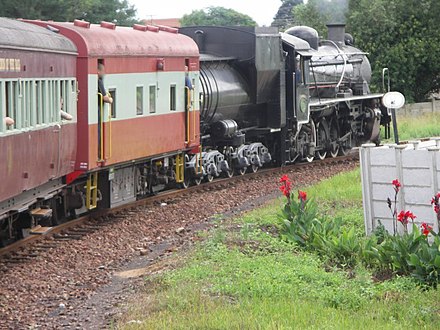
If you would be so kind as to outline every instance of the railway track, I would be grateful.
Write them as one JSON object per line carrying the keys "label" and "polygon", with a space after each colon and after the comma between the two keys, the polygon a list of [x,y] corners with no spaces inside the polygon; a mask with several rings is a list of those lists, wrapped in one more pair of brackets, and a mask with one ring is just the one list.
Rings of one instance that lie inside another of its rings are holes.
{"label": "railway track", "polygon": [[[114,274],[131,263],[153,263],[184,246],[190,246],[203,239],[197,232],[211,227],[219,221],[235,217],[282,194],[278,190],[280,176],[285,173],[291,178],[294,190],[320,181],[342,172],[356,169],[359,163],[357,155],[345,157],[307,164],[298,164],[281,168],[269,168],[256,173],[230,179],[221,179],[186,190],[168,191],[114,210],[98,213],[64,224],[34,241],[21,242],[19,247],[11,249],[0,258],[0,275],[2,282],[0,289],[0,329],[51,328],[87,329],[108,327],[114,304],[120,304],[119,297],[129,295],[124,291],[103,300],[93,300],[96,294],[107,290],[107,285],[122,280]],[[60,312],[61,305],[66,307]]]}
{"label": "railway track", "polygon": [[358,160],[359,156],[357,150],[353,149],[348,155],[335,158],[327,158],[323,160],[309,163],[298,163],[281,167],[260,169],[258,172],[241,175],[230,178],[219,178],[211,182],[205,182],[198,186],[192,186],[184,190],[180,189],[169,190],[112,209],[97,211],[59,225],[52,228],[44,234],[38,235],[31,235],[25,238],[0,249],[0,261],[7,264],[19,263],[37,257],[41,251],[56,247],[58,242],[69,240],[73,241],[82,239],[86,235],[98,230],[112,222],[130,215],[137,207],[150,205],[156,203],[167,203],[178,197],[186,198],[195,192],[204,191],[209,191],[226,188],[234,185],[240,181],[250,181],[268,174],[281,173],[287,171],[292,171],[299,170],[304,167],[324,167],[330,164],[340,163]]}

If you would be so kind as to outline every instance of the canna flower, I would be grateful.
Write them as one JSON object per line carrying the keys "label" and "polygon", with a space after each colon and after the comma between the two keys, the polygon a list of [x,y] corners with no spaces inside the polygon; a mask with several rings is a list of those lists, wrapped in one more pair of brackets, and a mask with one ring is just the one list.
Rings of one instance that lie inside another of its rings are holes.
{"label": "canna flower", "polygon": [[423,235],[428,236],[431,231],[433,227],[424,222],[421,225],[422,233]]}
{"label": "canna flower", "polygon": [[302,201],[303,202],[305,202],[307,199],[307,193],[304,191],[302,191],[298,190],[298,199]]}
{"label": "canna flower", "polygon": [[282,184],[279,188],[280,190],[283,194],[285,196],[288,198],[290,198],[291,188],[291,183],[287,175],[283,175],[280,179],[280,181],[278,181]]}
{"label": "canna flower", "polygon": [[398,179],[396,179],[392,181],[392,184],[394,187],[395,192],[398,193],[402,185],[401,184]]}
{"label": "canna flower", "polygon": [[397,216],[397,220],[403,224],[403,225],[407,225],[410,218],[413,222],[416,217],[411,211],[404,211],[402,210]]}
{"label": "canna flower", "polygon": [[286,182],[290,182],[289,178],[286,174],[281,177],[279,182],[282,183]]}

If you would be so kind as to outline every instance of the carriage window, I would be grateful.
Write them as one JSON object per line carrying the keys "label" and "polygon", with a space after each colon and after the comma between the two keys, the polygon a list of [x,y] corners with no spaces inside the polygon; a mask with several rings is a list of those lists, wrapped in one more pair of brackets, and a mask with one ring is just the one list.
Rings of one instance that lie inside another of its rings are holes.
{"label": "carriage window", "polygon": [[139,86],[137,87],[136,88],[136,114],[138,115],[142,115],[143,113],[143,86]]}
{"label": "carriage window", "polygon": [[54,113],[57,102],[56,99],[58,98],[56,97],[57,93],[56,82],[52,80],[48,81],[47,81],[46,87],[48,88],[48,93],[49,97],[47,103],[48,113],[47,122],[50,123],[55,122],[55,118]]}
{"label": "carriage window", "polygon": [[35,115],[34,111],[35,109],[33,100],[34,90],[33,92],[34,85],[34,81],[22,81],[21,84],[21,95],[22,105],[21,103],[23,117],[22,128],[27,127],[33,126],[35,123]]}
{"label": "carriage window", "polygon": [[6,112],[6,117],[10,117],[15,121],[14,125],[9,125],[5,128],[8,130],[12,130],[18,128],[18,121],[19,121],[17,108],[18,94],[18,85],[17,81],[8,81],[5,85],[5,90]]}
{"label": "carriage window", "polygon": [[149,85],[149,112],[151,113],[155,113],[156,111],[156,87],[155,85],[151,85],[150,87]]}
{"label": "carriage window", "polygon": [[170,88],[170,109],[171,111],[175,111],[176,109],[176,85],[171,85]]}
{"label": "carriage window", "polygon": [[61,101],[62,103],[61,98],[62,93],[61,89],[62,87],[61,81],[58,80],[53,83],[55,83],[54,85],[56,94],[54,102],[53,115],[53,121],[56,122],[60,121],[61,116],[60,118]]}
{"label": "carriage window", "polygon": [[117,102],[116,93],[116,89],[114,88],[110,88],[109,87],[108,92],[111,96],[113,100],[113,102],[110,106],[109,104],[111,111],[111,116],[112,118],[116,118],[117,112],[117,107],[116,109]]}
{"label": "carriage window", "polygon": [[36,81],[35,87],[36,105],[36,124],[38,125],[43,123],[44,121],[43,122],[44,115],[43,117],[42,97],[42,82],[40,81]]}

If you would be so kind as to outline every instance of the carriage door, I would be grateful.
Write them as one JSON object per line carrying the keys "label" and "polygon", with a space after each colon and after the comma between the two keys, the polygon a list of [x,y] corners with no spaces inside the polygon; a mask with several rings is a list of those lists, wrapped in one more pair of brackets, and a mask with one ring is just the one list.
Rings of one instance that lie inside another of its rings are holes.
{"label": "carriage door", "polygon": [[[101,94],[98,87],[98,127],[97,131],[98,145],[98,162],[104,162],[111,158],[112,152],[112,129],[111,125],[112,119],[116,117],[116,89],[111,87],[105,86],[107,95],[111,96],[113,100],[113,104],[108,104],[104,102],[104,95]],[[104,64],[103,60],[98,60],[98,64]]]}
{"label": "carriage door", "polygon": [[189,144],[195,140],[195,114],[193,110],[194,87],[194,81],[191,74],[190,67],[190,63],[189,59],[185,59],[185,95],[184,99],[185,103],[185,113],[186,139],[186,143]]}

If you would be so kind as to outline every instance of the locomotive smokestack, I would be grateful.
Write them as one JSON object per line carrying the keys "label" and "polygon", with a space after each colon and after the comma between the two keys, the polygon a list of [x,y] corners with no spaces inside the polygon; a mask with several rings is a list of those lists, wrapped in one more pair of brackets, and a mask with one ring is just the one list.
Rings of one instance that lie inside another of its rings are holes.
{"label": "locomotive smokestack", "polygon": [[328,39],[334,42],[339,45],[344,45],[345,35],[345,24],[341,24],[339,23],[337,24],[329,24],[327,25],[328,31]]}

